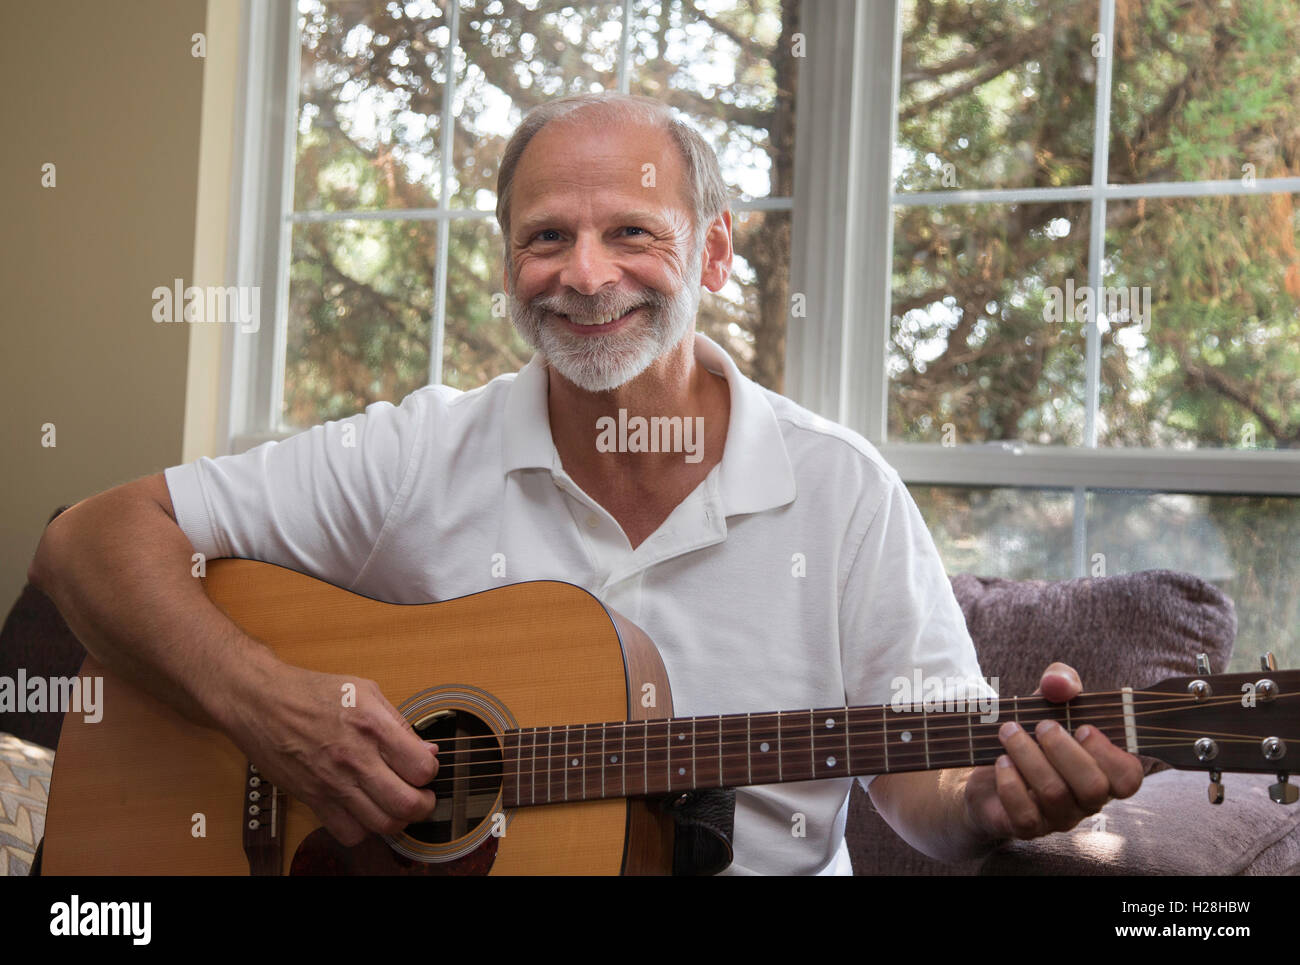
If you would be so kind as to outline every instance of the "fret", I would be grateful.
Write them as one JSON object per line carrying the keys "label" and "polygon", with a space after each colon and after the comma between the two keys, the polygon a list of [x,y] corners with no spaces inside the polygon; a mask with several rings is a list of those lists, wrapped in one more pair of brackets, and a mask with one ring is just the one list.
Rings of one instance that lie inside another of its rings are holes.
{"label": "fret", "polygon": [[723,774],[723,761],[724,757],[723,734],[723,717],[720,713],[718,716],[718,787],[727,787]]}
{"label": "fret", "polygon": [[1065,703],[1066,725],[1067,732],[1073,733],[1073,727],[1070,716],[1070,707],[1069,703]]}
{"label": "fret", "polygon": [[[648,787],[646,793],[668,792],[673,788],[667,778],[670,761],[668,734],[670,722],[663,719],[646,723],[646,771]],[[652,773],[654,780],[649,780]]]}
{"label": "fret", "polygon": [[782,713],[777,711],[777,719],[776,723],[777,733],[777,748],[778,782],[784,782],[783,767],[783,752],[781,744],[781,731]]}
{"label": "fret", "polygon": [[809,768],[816,776],[816,750],[813,748],[816,743],[816,732],[813,728],[813,709],[809,708]]}
{"label": "fret", "polygon": [[665,789],[672,790],[672,723],[670,718],[665,724],[665,768],[664,772],[665,780]]}
{"label": "fret", "polygon": [[971,765],[975,765],[975,756],[973,738],[973,734],[972,715],[967,714],[966,719],[968,735],[968,740],[970,761]]}
{"label": "fret", "polygon": [[923,738],[923,742],[925,755],[926,768],[930,769],[930,754],[928,724],[928,713],[922,703]]}
{"label": "fret", "polygon": [[846,771],[850,774],[854,773],[850,743],[849,738],[850,731],[849,710],[846,704],[844,711],[844,725],[843,730],[844,734],[845,750]]}
{"label": "fret", "polygon": [[642,754],[643,762],[643,793],[648,794],[650,789],[648,777],[649,777],[649,721],[647,720],[644,725],[643,746]]}
{"label": "fret", "polygon": [[569,728],[566,724],[565,728],[564,751],[564,756],[562,760],[562,766],[564,786],[563,797],[565,801],[569,801],[569,782],[568,778],[569,766]]}
{"label": "fret", "polygon": [[587,757],[587,724],[582,724],[582,749],[580,757],[581,762],[582,780],[582,799],[587,799],[586,785]]}
{"label": "fret", "polygon": [[625,722],[620,728],[621,735],[620,754],[621,776],[621,793],[624,797],[628,796],[627,779],[627,731],[628,727]]}
{"label": "fret", "polygon": [[884,757],[884,771],[889,772],[889,745],[888,724],[885,705],[881,705],[882,727],[882,745]]}
{"label": "fret", "polygon": [[815,777],[814,764],[811,748],[805,750],[804,742],[813,744],[813,736],[809,724],[810,718],[807,712],[793,711],[781,715],[778,725],[781,754],[782,780],[787,781],[811,780]]}
{"label": "fret", "polygon": [[553,769],[552,763],[554,759],[552,751],[552,739],[554,727],[553,725],[547,728],[548,739],[547,744],[547,765],[546,769],[547,781],[546,802],[554,800],[551,791],[551,780]]}
{"label": "fret", "polygon": [[690,784],[693,789],[698,786],[697,783],[697,718],[691,718],[691,735],[690,746],[691,750],[690,773]]}
{"label": "fret", "polygon": [[536,763],[537,733],[535,729],[531,731],[532,743],[532,749],[530,779],[530,789],[531,803],[536,803]]}
{"label": "fret", "polygon": [[[851,773],[849,766],[847,731],[847,709],[810,709],[810,748],[814,769],[814,778],[837,776]],[[845,715],[843,720],[836,720],[837,712]],[[842,740],[840,731],[844,732]]]}
{"label": "fret", "polygon": [[749,729],[747,751],[750,762],[750,783],[759,785],[779,782],[781,777],[780,755],[778,751],[779,715],[773,714],[759,714],[748,717]]}
{"label": "fret", "polygon": [[[747,786],[751,768],[749,758],[749,714],[719,717],[720,739],[719,787]],[[744,752],[741,758],[740,751]]]}
{"label": "fret", "polygon": [[606,754],[606,725],[602,721],[601,729],[601,798],[606,798],[605,768]]}
{"label": "fret", "polygon": [[512,741],[517,742],[518,733],[514,731],[505,731],[502,735],[501,747],[502,751],[502,807],[509,807],[517,803],[518,783],[516,774],[512,775],[508,766],[512,758],[518,760],[517,746],[512,750]]}
{"label": "fret", "polygon": [[754,783],[754,759],[750,753],[750,748],[754,747],[749,735],[749,729],[750,719],[754,714],[745,714],[745,782],[746,786]]}

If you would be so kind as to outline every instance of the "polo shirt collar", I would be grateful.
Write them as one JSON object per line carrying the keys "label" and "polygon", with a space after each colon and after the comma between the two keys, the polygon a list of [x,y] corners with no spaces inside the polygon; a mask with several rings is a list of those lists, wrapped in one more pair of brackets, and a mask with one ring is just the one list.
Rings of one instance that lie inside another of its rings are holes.
{"label": "polo shirt collar", "polygon": [[[722,461],[714,470],[725,516],[764,511],[791,503],[796,493],[792,466],[776,416],[762,388],[744,376],[727,353],[714,341],[697,331],[694,344],[696,362],[727,379],[731,406],[727,437]],[[506,401],[503,441],[503,473],[524,469],[561,470],[561,465],[548,424],[548,369],[540,355],[536,355],[516,376]]]}

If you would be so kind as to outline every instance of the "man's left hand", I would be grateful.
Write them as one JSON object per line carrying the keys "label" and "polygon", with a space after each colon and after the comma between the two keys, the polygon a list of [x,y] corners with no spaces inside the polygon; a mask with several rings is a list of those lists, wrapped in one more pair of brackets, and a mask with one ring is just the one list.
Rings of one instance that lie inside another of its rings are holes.
{"label": "man's left hand", "polygon": [[[1114,798],[1126,798],[1137,792],[1143,777],[1141,761],[1114,745],[1099,729],[1088,723],[1077,728],[1073,735],[1055,721],[1042,721],[1035,726],[1033,736],[1013,721],[1004,722],[998,736],[1006,751],[992,767],[978,767],[970,774],[965,793],[966,817],[976,835],[987,838],[1032,838],[1070,829]],[[1046,669],[1037,692],[1053,703],[1063,703],[1082,693],[1082,684],[1075,670],[1064,663],[1054,663]]]}

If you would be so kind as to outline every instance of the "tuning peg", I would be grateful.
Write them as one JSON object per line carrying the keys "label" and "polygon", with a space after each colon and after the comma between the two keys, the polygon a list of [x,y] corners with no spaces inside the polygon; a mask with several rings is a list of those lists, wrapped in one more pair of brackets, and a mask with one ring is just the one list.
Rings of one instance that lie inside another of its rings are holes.
{"label": "tuning peg", "polygon": [[1211,671],[1207,653],[1200,653],[1197,657],[1197,674],[1210,675]]}
{"label": "tuning peg", "polygon": [[1208,796],[1209,802],[1213,805],[1218,805],[1222,804],[1225,798],[1224,786],[1221,782],[1221,772],[1216,769],[1211,769],[1209,773],[1210,781],[1208,792]]}
{"label": "tuning peg", "polygon": [[1274,655],[1271,651],[1267,651],[1260,657],[1261,669],[1265,671],[1276,671],[1277,667]]}
{"label": "tuning peg", "polygon": [[1278,772],[1279,781],[1269,787],[1269,798],[1278,804],[1294,804],[1300,796],[1300,790],[1288,783],[1288,772]]}

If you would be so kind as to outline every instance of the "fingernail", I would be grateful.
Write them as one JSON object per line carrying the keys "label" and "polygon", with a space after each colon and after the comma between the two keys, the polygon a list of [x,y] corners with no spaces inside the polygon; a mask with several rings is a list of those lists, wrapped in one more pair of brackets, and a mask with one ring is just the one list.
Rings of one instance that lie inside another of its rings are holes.
{"label": "fingernail", "polygon": [[1060,729],[1060,725],[1054,720],[1047,719],[1040,722],[1038,726],[1039,733],[1050,733],[1056,730]]}
{"label": "fingernail", "polygon": [[996,762],[996,766],[1000,768],[1008,768],[1012,766],[1012,762],[1008,755],[1001,755]]}
{"label": "fingernail", "polygon": [[1076,730],[1075,735],[1076,740],[1081,741],[1088,739],[1092,733],[1092,729],[1087,725],[1083,725]]}
{"label": "fingernail", "polygon": [[1016,734],[1021,732],[1021,728],[1015,721],[1006,721],[999,730],[999,737],[1004,740],[1008,740]]}

